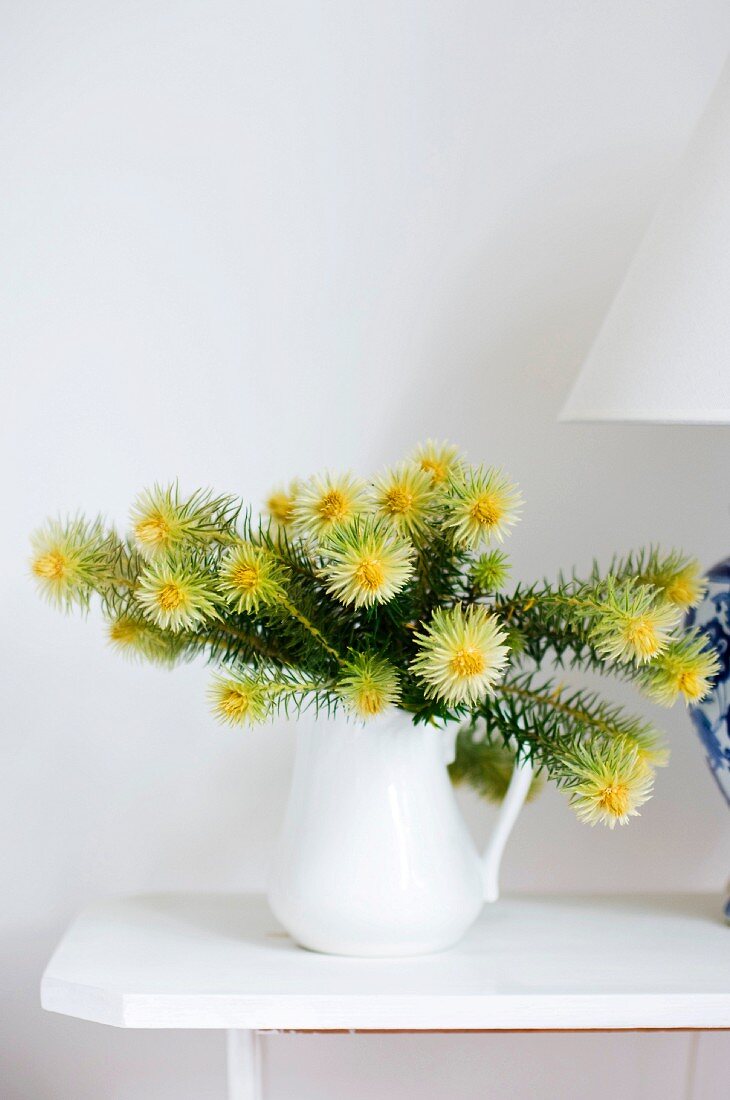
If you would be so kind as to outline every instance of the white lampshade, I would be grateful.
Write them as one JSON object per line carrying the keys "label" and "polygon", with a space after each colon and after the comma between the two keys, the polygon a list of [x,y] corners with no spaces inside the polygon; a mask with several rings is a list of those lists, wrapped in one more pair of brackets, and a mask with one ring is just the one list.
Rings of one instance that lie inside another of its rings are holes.
{"label": "white lampshade", "polygon": [[561,420],[609,420],[711,424],[730,424],[730,66],[728,62],[668,191],[641,244],[562,411]]}

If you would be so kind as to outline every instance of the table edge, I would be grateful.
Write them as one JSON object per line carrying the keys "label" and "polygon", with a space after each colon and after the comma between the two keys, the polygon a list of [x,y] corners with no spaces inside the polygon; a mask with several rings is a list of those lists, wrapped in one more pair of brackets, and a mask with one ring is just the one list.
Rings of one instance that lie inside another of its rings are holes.
{"label": "table edge", "polygon": [[44,1010],[110,1026],[151,1029],[246,1029],[268,1031],[464,1031],[725,1030],[730,1029],[730,994],[498,994],[411,996],[368,994],[337,995],[144,994],[122,993],[44,976],[41,986],[41,1005]]}

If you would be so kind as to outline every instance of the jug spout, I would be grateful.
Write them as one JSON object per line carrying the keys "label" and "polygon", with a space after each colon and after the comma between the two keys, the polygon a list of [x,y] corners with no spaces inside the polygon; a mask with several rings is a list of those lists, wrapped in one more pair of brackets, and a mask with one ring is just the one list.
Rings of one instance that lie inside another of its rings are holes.
{"label": "jug spout", "polygon": [[484,901],[495,902],[499,896],[499,874],[501,862],[507,841],[529,792],[533,776],[533,767],[528,758],[516,761],[506,794],[500,808],[496,824],[482,858],[484,890]]}

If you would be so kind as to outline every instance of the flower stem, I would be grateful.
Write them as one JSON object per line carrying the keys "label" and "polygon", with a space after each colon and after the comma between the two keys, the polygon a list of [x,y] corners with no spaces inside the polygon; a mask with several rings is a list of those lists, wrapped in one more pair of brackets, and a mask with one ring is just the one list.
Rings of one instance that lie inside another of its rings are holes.
{"label": "flower stem", "polygon": [[315,625],[293,604],[289,600],[286,596],[281,596],[279,602],[289,613],[293,617],[305,628],[326,652],[336,660],[339,665],[343,665],[344,662],[338,653],[327,641]]}
{"label": "flower stem", "polygon": [[[561,702],[559,689],[549,694],[538,692],[508,684],[499,684],[498,691],[525,699],[538,704],[550,706],[555,710],[577,721],[585,723],[611,737],[624,736],[621,730],[602,720],[582,709],[573,707]],[[538,740],[530,731],[524,730],[526,737]]]}

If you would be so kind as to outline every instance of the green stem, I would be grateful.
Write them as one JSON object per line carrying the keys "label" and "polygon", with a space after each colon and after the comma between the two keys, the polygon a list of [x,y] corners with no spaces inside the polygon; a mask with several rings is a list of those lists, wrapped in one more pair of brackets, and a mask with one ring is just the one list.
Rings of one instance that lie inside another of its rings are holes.
{"label": "green stem", "polygon": [[112,575],[105,579],[112,585],[120,585],[125,586],[133,590],[137,587],[137,582],[121,576]]}
{"label": "green stem", "polygon": [[532,607],[551,603],[559,605],[568,605],[601,613],[605,610],[605,605],[593,598],[570,596],[550,591],[544,591],[531,595],[526,595],[522,597],[503,600],[497,599],[496,605],[502,613],[506,612],[506,618],[509,619],[513,612],[520,610],[529,611]]}
{"label": "green stem", "polygon": [[326,652],[335,659],[340,666],[344,664],[343,660],[338,653],[327,641],[315,625],[293,604],[289,600],[286,596],[281,596],[279,602],[311,635]]}
{"label": "green stem", "polygon": [[[625,735],[620,729],[580,708],[573,707],[561,702],[557,692],[548,695],[504,683],[499,686],[498,691],[528,700],[536,704],[548,706],[574,720],[591,726],[607,735],[612,737]],[[528,731],[524,731],[528,738],[539,740],[535,735]]]}

